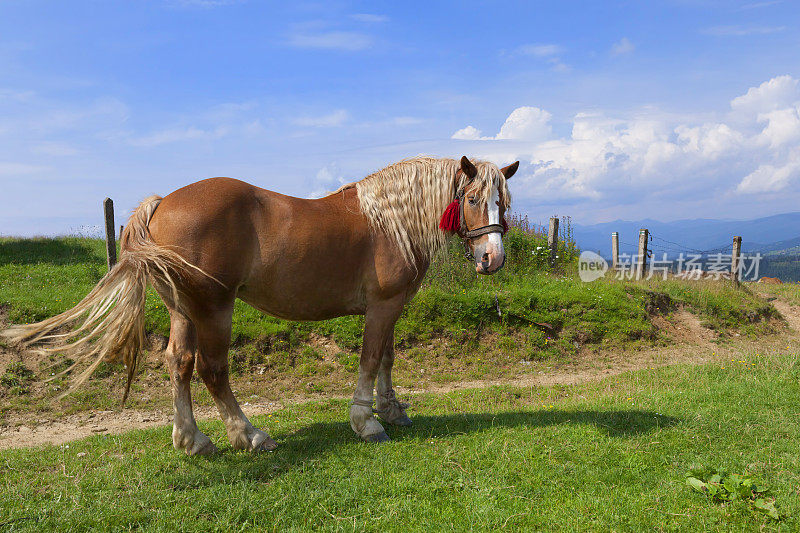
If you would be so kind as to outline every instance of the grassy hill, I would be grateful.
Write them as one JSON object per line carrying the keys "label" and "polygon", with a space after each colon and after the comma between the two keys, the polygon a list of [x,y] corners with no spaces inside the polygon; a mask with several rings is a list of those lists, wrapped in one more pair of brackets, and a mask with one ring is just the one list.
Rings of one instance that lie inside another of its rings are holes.
{"label": "grassy hill", "polygon": [[[406,309],[396,326],[398,384],[425,382],[443,383],[468,379],[512,377],[529,369],[527,364],[568,362],[583,352],[635,346],[654,346],[671,342],[670,335],[657,325],[659,317],[667,319],[679,306],[695,314],[722,339],[732,335],[759,335],[773,331],[779,323],[774,307],[749,291],[726,283],[665,281],[627,282],[604,279],[587,285],[575,276],[577,250],[570,241],[560,247],[555,268],[548,266],[545,237],[531,230],[524,221],[518,221],[505,238],[508,259],[504,270],[492,277],[476,277],[473,267],[463,259],[460,243],[455,243],[432,267],[423,287]],[[286,393],[337,393],[350,390],[358,363],[364,317],[346,317],[320,322],[290,322],[267,316],[238,301],[233,320],[232,373],[251,385],[241,384],[242,390],[254,391],[267,382],[276,397]],[[6,322],[22,323],[40,320],[75,305],[105,273],[104,244],[101,240],[67,237],[54,239],[0,239],[0,304]],[[118,399],[120,365],[101,366],[100,379],[71,397],[72,407],[113,407]],[[53,409],[52,400],[69,385],[67,380],[54,380],[33,395],[14,395],[9,387],[0,387],[7,400],[0,412],[18,408]],[[161,300],[152,290],[147,299],[146,318],[154,352],[163,347],[169,327],[168,315]],[[153,381],[163,385],[168,374],[155,356],[143,373],[147,380],[134,386],[133,406]],[[38,375],[48,375],[68,362],[51,356],[44,360],[28,359],[22,363]]]}
{"label": "grassy hill", "polygon": [[[396,383],[407,388],[483,378],[508,378],[599,353],[629,354],[636,349],[670,350],[678,341],[668,323],[688,310],[714,335],[696,348],[696,363],[643,370],[576,385],[499,386],[435,394],[405,394],[415,426],[392,429],[392,443],[379,446],[363,445],[349,430],[345,400],[329,399],[290,404],[272,414],[252,417],[254,423],[267,428],[280,445],[276,452],[256,456],[221,446],[222,452],[210,458],[188,458],[172,450],[168,427],[97,436],[64,445],[0,451],[0,527],[33,531],[85,529],[198,530],[463,530],[797,530],[800,429],[796,415],[800,342],[769,334],[784,330],[775,308],[751,290],[724,282],[578,280],[575,274],[576,249],[570,244],[561,247],[556,268],[548,266],[543,237],[520,223],[507,236],[508,265],[498,276],[477,278],[456,244],[441,258],[397,325]],[[231,353],[234,387],[243,402],[254,398],[284,400],[294,394],[349,395],[356,376],[362,318],[350,317],[315,323],[292,323],[268,317],[237,303]],[[0,238],[0,304],[5,321],[36,321],[75,305],[105,273],[103,241],[74,238],[22,240]],[[44,384],[34,382],[65,363],[0,348],[0,422],[13,425],[27,412],[38,422],[87,409],[113,409],[118,403],[122,377],[118,365],[104,365],[90,383],[61,402],[55,399],[68,383],[64,379]],[[750,478],[770,491],[723,501],[692,490],[686,480],[688,471],[723,472],[727,481]],[[132,407],[170,409],[166,370],[152,356],[133,390]],[[147,326],[156,352],[168,328],[167,311],[154,293],[147,300]],[[200,420],[201,429],[219,444],[226,442],[221,421]],[[201,384],[192,385],[197,404],[212,405]],[[775,519],[755,503],[776,507]]]}

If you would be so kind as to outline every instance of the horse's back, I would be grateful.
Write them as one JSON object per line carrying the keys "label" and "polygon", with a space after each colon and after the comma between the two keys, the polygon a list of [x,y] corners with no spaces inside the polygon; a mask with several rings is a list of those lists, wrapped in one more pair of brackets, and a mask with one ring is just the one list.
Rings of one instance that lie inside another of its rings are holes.
{"label": "horse's back", "polygon": [[160,214],[154,217],[154,221],[165,216],[169,216],[174,224],[176,216],[184,216],[190,212],[203,218],[224,216],[233,209],[239,209],[254,205],[256,201],[255,193],[258,187],[237,179],[224,177],[216,177],[195,182],[178,189],[164,197],[159,207]]}
{"label": "horse's back", "polygon": [[364,277],[374,270],[373,238],[367,222],[360,210],[355,188],[346,189],[334,195],[316,200],[296,198],[263,189],[239,180],[227,178],[212,178],[191,184],[164,197],[153,216],[149,226],[155,242],[178,250],[188,261],[214,276],[231,289],[226,296],[236,295],[263,311],[286,318],[315,319],[362,312],[365,304],[365,286],[371,282]]}

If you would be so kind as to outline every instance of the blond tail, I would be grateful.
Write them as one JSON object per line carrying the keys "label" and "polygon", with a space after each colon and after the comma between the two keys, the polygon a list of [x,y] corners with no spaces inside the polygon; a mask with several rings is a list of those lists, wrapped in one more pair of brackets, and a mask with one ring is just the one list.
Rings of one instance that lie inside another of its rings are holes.
{"label": "blond tail", "polygon": [[170,249],[153,243],[147,226],[162,198],[151,196],[143,201],[132,215],[121,237],[123,250],[120,260],[100,281],[86,297],[74,307],[58,315],[34,324],[13,326],[0,332],[0,336],[24,349],[35,346],[45,353],[58,353],[74,359],[74,363],[59,376],[89,362],[88,367],[75,379],[67,394],[86,381],[102,361],[121,361],[127,366],[127,381],[122,401],[124,406],[140,357],[141,349],[145,339],[144,314],[147,283],[152,281],[172,292],[173,302],[178,302],[178,288],[174,278],[193,270],[211,277]]}

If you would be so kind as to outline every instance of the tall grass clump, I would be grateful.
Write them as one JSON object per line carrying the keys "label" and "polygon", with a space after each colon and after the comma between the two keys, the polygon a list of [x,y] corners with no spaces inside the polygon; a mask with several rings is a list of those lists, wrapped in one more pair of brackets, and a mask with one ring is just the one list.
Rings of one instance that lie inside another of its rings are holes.
{"label": "tall grass clump", "polygon": [[503,237],[506,260],[504,268],[497,273],[490,276],[484,276],[476,274],[474,262],[465,258],[465,246],[457,237],[450,241],[447,248],[435,259],[428,272],[422,288],[437,287],[444,289],[492,289],[516,280],[522,279],[538,273],[553,273],[572,274],[577,271],[577,259],[580,252],[575,242],[569,217],[563,217],[555,260],[551,265],[550,252],[547,245],[547,229],[531,222],[527,215],[523,216],[513,215],[507,218],[509,230]]}
{"label": "tall grass clump", "polygon": [[779,314],[771,304],[758,297],[745,285],[738,287],[725,280],[717,281],[699,280],[695,281],[670,279],[663,281],[652,281],[648,284],[650,288],[668,296],[672,301],[690,309],[703,319],[704,325],[714,330],[740,329],[746,333],[759,333],[761,329],[769,326],[769,320],[778,318]]}

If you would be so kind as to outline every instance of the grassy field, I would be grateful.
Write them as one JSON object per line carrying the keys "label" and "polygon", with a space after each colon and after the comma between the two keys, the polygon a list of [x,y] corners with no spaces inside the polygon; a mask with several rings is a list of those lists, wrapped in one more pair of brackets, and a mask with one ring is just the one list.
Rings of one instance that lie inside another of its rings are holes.
{"label": "grassy field", "polygon": [[800,283],[792,283],[772,284],[760,283],[755,286],[755,288],[758,292],[770,295],[774,297],[778,297],[795,306],[800,306]]}
{"label": "grassy field", "polygon": [[[665,281],[580,283],[574,275],[575,249],[562,246],[557,267],[548,267],[542,237],[516,229],[508,237],[509,266],[496,277],[475,278],[455,247],[433,266],[430,276],[397,325],[396,382],[403,387],[484,378],[507,378],[595,353],[669,346],[674,342],[660,327],[679,309],[689,310],[714,332],[707,364],[644,370],[577,386],[498,387],[412,396],[413,429],[391,428],[392,442],[376,447],[359,442],[348,426],[346,402],[336,400],[289,404],[280,412],[253,418],[281,444],[275,453],[256,456],[229,450],[221,422],[201,421],[200,426],[223,450],[211,458],[188,458],[172,450],[169,427],[98,436],[63,446],[0,451],[0,529],[27,530],[139,529],[148,530],[541,530],[797,530],[800,428],[798,409],[800,362],[797,340],[774,350],[783,323],[772,306],[750,290],[726,283]],[[264,316],[244,305],[237,305],[231,354],[235,388],[243,402],[257,389],[261,397],[349,393],[355,380],[362,319],[354,316],[318,323],[291,323]],[[77,238],[31,240],[0,239],[0,305],[6,321],[25,322],[48,317],[77,303],[105,273],[102,241]],[[121,368],[107,364],[89,384],[62,401],[55,400],[68,382],[36,383],[58,359],[16,361],[7,349],[0,377],[0,417],[30,413],[39,420],[118,404]],[[687,486],[687,471],[698,465],[710,472],[722,470],[769,488],[763,501],[775,505],[779,518],[771,518],[749,499],[721,503]],[[165,408],[169,401],[166,370],[152,358],[133,388],[132,407]],[[166,311],[154,293],[147,302],[148,327],[157,345],[168,326]],[[713,342],[727,346],[735,336],[771,349],[747,349],[731,360],[715,353]],[[195,400],[202,405],[211,403],[201,384],[194,384]],[[779,296],[793,302],[797,292]]]}
{"label": "grassy field", "polygon": [[[798,530],[800,470],[800,418],[798,412],[800,361],[794,348],[778,351],[745,353],[737,360],[718,360],[704,366],[677,366],[625,374],[597,383],[565,387],[495,388],[413,397],[413,428],[391,430],[393,442],[378,446],[359,443],[346,422],[346,403],[339,401],[308,403],[255,419],[281,443],[277,451],[263,455],[233,452],[223,444],[221,454],[208,458],[187,458],[171,449],[169,428],[141,431],[115,436],[98,436],[59,447],[0,452],[0,526],[22,531],[106,529],[209,531],[389,530],[445,530],[680,531]],[[719,504],[686,485],[686,472],[696,465],[748,476],[769,489],[766,497],[780,513],[778,521],[757,510],[748,499]],[[226,442],[221,422],[203,422],[200,427],[219,443]]]}
{"label": "grassy field", "polygon": [[[434,264],[423,287],[406,309],[396,328],[396,382],[400,387],[470,380],[511,378],[539,367],[570,361],[587,351],[666,345],[672,341],[654,322],[654,317],[667,317],[680,306],[698,315],[707,327],[714,329],[720,341],[734,334],[756,337],[776,330],[775,308],[748,290],[737,289],[728,283],[661,281],[634,283],[605,279],[587,285],[575,277],[575,248],[570,244],[562,245],[555,270],[548,265],[544,238],[519,223],[506,237],[507,267],[494,277],[477,277],[463,259],[458,242]],[[264,315],[238,301],[233,322],[233,342],[230,359],[236,386],[245,398],[257,396],[271,400],[310,393],[345,394],[350,392],[356,376],[364,317],[347,317],[315,323],[289,322]],[[53,239],[0,239],[0,311],[6,322],[23,323],[47,318],[76,304],[105,273],[104,244],[102,240],[68,237]],[[67,362],[53,356],[43,360],[26,360],[13,367],[0,359],[0,421],[12,412],[34,411],[50,417],[91,408],[114,409],[119,401],[122,369],[118,364],[102,367],[97,378],[62,402],[55,399],[68,387],[68,378],[41,385],[33,380],[65,367]],[[133,389],[131,407],[158,408],[169,404],[166,370],[154,355]],[[157,352],[168,332],[168,315],[161,300],[152,291],[147,298],[147,327],[154,339],[153,352]],[[207,401],[201,389],[198,400]]]}
{"label": "grassy field", "polygon": [[[616,282],[610,279],[584,284],[574,274],[575,249],[561,249],[562,258],[555,273],[547,265],[543,237],[512,230],[505,240],[509,258],[505,269],[494,276],[477,276],[461,256],[460,244],[454,243],[449,253],[434,264],[421,290],[407,307],[396,328],[396,340],[400,347],[426,343],[433,337],[448,337],[462,342],[472,340],[485,331],[505,335],[528,328],[539,332],[527,336],[525,346],[534,358],[542,358],[549,352],[570,353],[575,342],[615,344],[656,340],[657,334],[647,316],[668,313],[678,305],[685,305],[706,319],[710,327],[721,330],[753,330],[749,327],[773,316],[774,311],[764,300],[724,283],[702,282]],[[24,323],[41,320],[71,307],[86,295],[105,273],[104,244],[102,240],[65,237],[56,239],[0,239],[0,303],[6,310],[8,323]],[[310,332],[331,337],[345,351],[356,352],[360,346],[363,317],[347,317],[315,323],[290,322],[267,316],[237,301],[233,326],[234,347],[256,342],[260,352],[274,352],[284,356],[304,346]],[[166,336],[170,327],[167,312],[156,293],[149,293],[146,313],[149,331]],[[254,364],[245,357],[243,363]]]}

